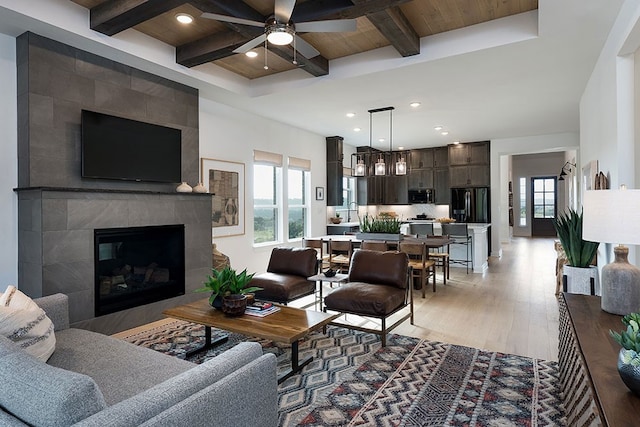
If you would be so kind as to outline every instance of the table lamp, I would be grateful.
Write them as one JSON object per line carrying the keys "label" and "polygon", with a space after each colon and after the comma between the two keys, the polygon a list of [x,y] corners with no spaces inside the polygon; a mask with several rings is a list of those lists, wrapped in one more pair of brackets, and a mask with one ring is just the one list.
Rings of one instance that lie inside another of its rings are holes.
{"label": "table lamp", "polygon": [[583,239],[597,242],[619,244],[614,248],[615,260],[602,268],[601,284],[602,288],[601,308],[610,313],[622,315],[640,311],[640,269],[628,262],[628,247],[624,244],[633,245],[640,244],[640,222],[637,217],[640,212],[640,190],[628,190],[623,188],[618,190],[595,190],[585,191],[583,203]]}

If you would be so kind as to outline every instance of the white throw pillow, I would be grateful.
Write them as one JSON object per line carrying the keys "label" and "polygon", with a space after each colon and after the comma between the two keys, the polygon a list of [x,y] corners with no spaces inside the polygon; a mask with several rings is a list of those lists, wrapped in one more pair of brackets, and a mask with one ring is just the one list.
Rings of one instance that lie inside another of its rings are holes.
{"label": "white throw pillow", "polygon": [[0,293],[0,334],[8,338],[25,351],[45,363],[55,350],[55,339],[53,323],[46,315],[43,309],[38,306],[34,301],[10,284],[2,295]]}

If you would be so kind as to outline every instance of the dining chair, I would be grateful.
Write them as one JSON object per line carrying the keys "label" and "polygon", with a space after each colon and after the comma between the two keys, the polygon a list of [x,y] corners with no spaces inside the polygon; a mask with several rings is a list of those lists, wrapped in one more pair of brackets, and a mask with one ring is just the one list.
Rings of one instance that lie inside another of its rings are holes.
{"label": "dining chair", "polygon": [[345,273],[348,272],[353,252],[353,243],[349,240],[333,240],[329,239],[328,242],[329,267]]}
{"label": "dining chair", "polygon": [[362,249],[366,250],[370,250],[384,252],[389,250],[389,246],[387,242],[386,241],[374,240],[371,240],[367,241],[362,241],[360,247]]}
{"label": "dining chair", "polygon": [[329,254],[324,252],[325,243],[320,239],[307,239],[303,238],[302,242],[302,246],[306,248],[312,248],[316,250],[320,271],[324,271],[327,268],[329,268]]}
{"label": "dining chair", "polygon": [[450,263],[465,264],[467,275],[469,272],[469,264],[473,272],[473,251],[472,238],[468,232],[468,224],[442,223],[442,235],[448,235],[453,241],[452,245],[457,245],[464,246],[466,250],[466,258],[457,258],[455,259],[450,257]]}
{"label": "dining chair", "polygon": [[409,223],[409,230],[410,234],[418,235],[418,237],[422,236],[431,235],[435,234],[434,233],[433,223]]}
{"label": "dining chair", "polygon": [[[450,244],[444,244],[437,248],[431,248],[428,254],[429,259],[433,259],[436,263],[436,267],[442,267],[443,277],[443,284],[447,285],[446,284],[447,279],[449,279],[450,255]],[[428,235],[427,238],[432,239],[440,239],[448,241],[451,238],[447,235]]]}
{"label": "dining chair", "polygon": [[419,278],[420,282],[420,289],[422,289],[422,297],[425,298],[426,294],[426,285],[427,287],[429,277],[433,276],[433,292],[437,291],[436,290],[435,265],[435,261],[427,258],[427,249],[424,242],[399,242],[399,252],[404,253],[408,256],[408,264],[411,269],[412,279]]}

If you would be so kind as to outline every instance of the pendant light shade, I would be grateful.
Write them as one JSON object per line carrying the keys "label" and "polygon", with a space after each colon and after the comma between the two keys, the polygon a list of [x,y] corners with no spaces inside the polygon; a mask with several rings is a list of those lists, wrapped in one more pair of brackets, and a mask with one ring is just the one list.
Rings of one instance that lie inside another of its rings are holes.
{"label": "pendant light shade", "polygon": [[354,168],[353,173],[354,176],[361,177],[365,176],[366,169],[364,161],[361,156],[356,156],[356,162],[357,162]]}
{"label": "pendant light shade", "polygon": [[375,164],[375,175],[377,176],[381,176],[386,174],[386,166],[383,155],[381,153],[378,157],[378,159]]}
{"label": "pendant light shade", "polygon": [[405,159],[401,152],[398,155],[398,160],[396,163],[396,167],[395,171],[396,175],[406,175],[407,171],[407,167]]}

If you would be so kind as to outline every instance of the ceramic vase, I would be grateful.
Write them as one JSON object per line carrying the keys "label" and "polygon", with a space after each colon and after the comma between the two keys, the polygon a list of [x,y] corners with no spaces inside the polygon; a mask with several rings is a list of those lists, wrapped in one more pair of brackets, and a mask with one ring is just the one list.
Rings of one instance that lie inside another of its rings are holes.
{"label": "ceramic vase", "polygon": [[207,191],[206,187],[204,186],[202,182],[198,182],[196,186],[193,187],[193,192],[196,193],[206,193]]}
{"label": "ceramic vase", "polygon": [[177,192],[182,193],[188,193],[192,192],[193,189],[192,188],[187,182],[182,182],[176,189]]}
{"label": "ceramic vase", "polygon": [[247,299],[245,295],[239,294],[231,294],[223,297],[222,311],[228,316],[234,317],[243,315],[246,309]]}

